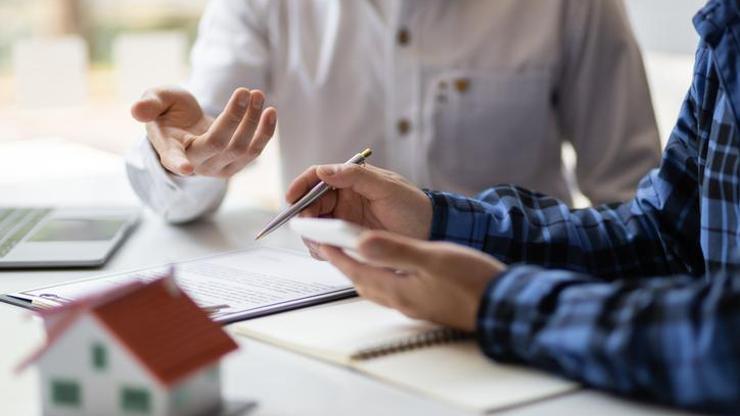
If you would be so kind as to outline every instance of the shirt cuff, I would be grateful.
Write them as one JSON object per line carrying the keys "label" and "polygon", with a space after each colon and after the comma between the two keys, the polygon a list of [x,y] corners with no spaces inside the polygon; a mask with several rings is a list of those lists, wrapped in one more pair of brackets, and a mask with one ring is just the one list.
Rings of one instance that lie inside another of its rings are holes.
{"label": "shirt cuff", "polygon": [[520,361],[529,355],[527,351],[533,344],[532,339],[550,314],[542,305],[543,299],[552,293],[553,281],[541,275],[545,270],[540,267],[525,265],[514,265],[490,281],[481,299],[477,317],[477,340],[482,351],[492,359],[508,361]]}
{"label": "shirt cuff", "polygon": [[479,250],[483,250],[488,233],[490,217],[476,200],[454,194],[424,190],[432,202],[433,215],[429,239],[433,241],[447,241],[467,246]]}
{"label": "shirt cuff", "polygon": [[137,146],[127,157],[128,175],[133,188],[142,200],[151,208],[169,222],[174,223],[181,223],[188,222],[215,211],[223,199],[226,191],[226,180],[218,178],[209,178],[196,176],[188,177],[177,176],[167,172],[160,162],[159,158],[146,137],[144,137]]}

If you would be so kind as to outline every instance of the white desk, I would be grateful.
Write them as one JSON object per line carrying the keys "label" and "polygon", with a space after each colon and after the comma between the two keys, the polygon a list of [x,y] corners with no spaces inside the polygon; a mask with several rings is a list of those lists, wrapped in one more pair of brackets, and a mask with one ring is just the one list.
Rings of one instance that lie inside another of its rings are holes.
{"label": "white desk", "polygon": [[[253,414],[260,415],[302,414],[307,415],[348,414],[463,415],[462,411],[386,385],[350,370],[330,365],[251,340],[239,338],[241,349],[227,358],[224,364],[224,393],[226,397],[256,399],[260,404]],[[133,205],[138,203],[126,180],[121,160],[116,156],[60,141],[31,141],[20,143],[0,143],[0,204]],[[224,207],[210,220],[179,227],[168,226],[150,213],[146,213],[140,226],[105,268],[94,270],[30,271],[0,271],[0,294],[104,273],[137,268],[249,246],[254,235],[271,215],[249,204],[249,184],[236,177]],[[0,303],[0,415],[36,415],[40,413],[36,374],[34,368],[16,376],[11,370],[30,350],[43,341],[43,331],[39,322],[29,318],[29,312]],[[611,415],[635,414],[656,415],[682,414],[671,410],[630,402],[592,391],[583,391],[506,411],[505,415],[569,415],[578,414]],[[269,244],[301,248],[301,242],[286,231],[278,231],[268,239]]]}

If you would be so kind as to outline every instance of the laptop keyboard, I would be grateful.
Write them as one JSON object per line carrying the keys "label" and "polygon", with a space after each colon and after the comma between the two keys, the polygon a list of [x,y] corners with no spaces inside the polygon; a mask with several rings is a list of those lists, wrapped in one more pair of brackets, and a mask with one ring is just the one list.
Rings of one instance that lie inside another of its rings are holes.
{"label": "laptop keyboard", "polygon": [[27,236],[33,229],[51,210],[46,208],[0,208],[0,258],[4,257],[10,250]]}

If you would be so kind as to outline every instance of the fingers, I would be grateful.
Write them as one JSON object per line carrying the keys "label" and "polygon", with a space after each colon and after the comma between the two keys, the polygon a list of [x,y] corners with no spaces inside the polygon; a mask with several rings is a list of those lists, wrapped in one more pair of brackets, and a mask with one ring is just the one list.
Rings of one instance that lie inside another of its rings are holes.
{"label": "fingers", "polygon": [[320,244],[312,240],[301,237],[304,244],[308,249],[310,254],[313,258],[321,261],[325,261],[326,259],[321,256],[319,248],[320,248]]}
{"label": "fingers", "polygon": [[374,264],[396,269],[407,271],[414,271],[425,269],[429,261],[432,254],[426,246],[426,242],[395,234],[383,231],[370,231],[363,234],[358,244],[358,252]]}
{"label": "fingers", "polygon": [[359,262],[346,255],[341,249],[325,245],[320,245],[319,250],[319,254],[326,259],[349,278],[354,284],[356,289],[360,295],[383,305],[391,307],[397,307],[396,303],[393,299],[399,296],[400,286],[404,283],[394,272],[384,269],[367,265]]}
{"label": "fingers", "polygon": [[263,110],[265,95],[259,90],[249,91],[241,87],[235,91],[225,109],[213,123],[205,134],[197,138],[187,150],[187,154],[196,164],[196,173],[211,176],[230,177],[260,155],[275,132],[277,121],[277,111],[271,107]]}
{"label": "fingers", "polygon": [[157,88],[147,90],[140,99],[133,104],[131,108],[131,114],[137,121],[145,123],[153,121],[166,112],[174,104],[176,100],[184,94],[189,95],[185,90]]}
{"label": "fingers", "polygon": [[342,164],[320,165],[316,170],[317,177],[333,187],[340,189],[349,188],[361,195],[371,200],[381,198],[389,193],[389,185],[393,182],[387,172],[370,165]]}
{"label": "fingers", "polygon": [[250,96],[249,105],[245,115],[240,121],[228,144],[228,148],[232,153],[233,158],[236,159],[247,153],[248,149],[259,124],[262,113],[265,97],[260,91],[252,91]]}
{"label": "fingers", "polygon": [[[302,197],[320,181],[315,173],[316,169],[314,166],[305,171],[300,175],[290,184],[286,193],[286,201],[291,204],[296,202]],[[300,212],[299,216],[304,217],[318,217],[332,212],[337,203],[337,192],[330,190],[317,200]]]}
{"label": "fingers", "polygon": [[220,163],[228,163],[223,172],[229,176],[241,169],[247,164],[257,158],[263,151],[275,132],[277,120],[277,111],[272,107],[267,108],[261,115],[260,120],[254,120],[253,116],[248,115],[254,107],[250,105],[247,115],[242,121],[234,134],[224,154],[215,156]]}
{"label": "fingers", "polygon": [[328,165],[312,166],[300,175],[290,184],[286,193],[286,199],[290,204],[296,201],[320,181],[323,181],[337,189],[349,188],[370,199],[374,199],[386,195],[388,191],[387,186],[390,181],[387,172],[370,165],[361,166],[352,164],[332,164]]}
{"label": "fingers", "polygon": [[253,133],[253,137],[247,151],[247,156],[253,159],[260,155],[270,140],[274,135],[277,123],[277,112],[275,108],[269,106],[263,113],[259,123],[256,133]]}
{"label": "fingers", "polygon": [[237,128],[245,116],[249,106],[251,94],[250,91],[244,88],[238,88],[233,94],[223,111],[216,119],[205,134],[194,141],[188,150],[188,154],[196,163],[200,163],[223,151],[233,136]]}
{"label": "fingers", "polygon": [[[393,187],[388,185],[396,185],[393,179],[387,172],[372,166],[364,166],[344,164],[314,166],[305,171],[290,184],[286,193],[286,200],[290,203],[294,203],[313,188],[321,180],[336,188],[349,188],[361,196],[371,200],[387,196]],[[338,197],[336,192],[329,192],[316,201],[303,211],[303,216],[315,217],[332,212],[336,206]]]}
{"label": "fingers", "polygon": [[277,121],[277,112],[273,107],[269,107],[263,112],[257,128],[250,140],[243,141],[240,131],[244,123],[243,119],[224,155],[219,155],[213,156],[207,161],[203,164],[213,164],[213,170],[221,169],[219,176],[228,178],[232,176],[242,169],[262,153],[267,144],[275,133]]}
{"label": "fingers", "polygon": [[316,173],[317,166],[312,166],[304,171],[304,172],[294,179],[292,183],[288,187],[285,198],[288,203],[294,203],[298,200],[320,181]]}
{"label": "fingers", "polygon": [[301,212],[301,216],[306,217],[334,217],[330,215],[334,210],[337,204],[338,196],[336,191],[329,191],[316,201],[311,204]]}
{"label": "fingers", "polygon": [[[182,126],[191,126],[203,115],[199,105],[193,96],[185,90],[174,88],[156,88],[147,90],[139,101],[133,104],[131,112],[135,119],[146,124],[147,136],[150,142],[155,149],[162,165],[171,172],[183,176],[191,175],[194,169],[185,152],[186,145],[183,136],[185,131]],[[165,116],[172,113],[180,115],[176,120],[180,123],[161,123]]]}

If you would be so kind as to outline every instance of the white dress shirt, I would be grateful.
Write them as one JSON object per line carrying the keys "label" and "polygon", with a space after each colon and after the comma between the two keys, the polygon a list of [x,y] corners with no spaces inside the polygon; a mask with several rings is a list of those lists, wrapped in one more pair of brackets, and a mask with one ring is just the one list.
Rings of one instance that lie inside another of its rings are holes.
{"label": "white dress shirt", "polygon": [[[279,145],[284,185],[312,164],[342,162],[366,146],[374,149],[370,163],[398,172],[420,186],[471,195],[498,183],[513,183],[571,202],[571,193],[561,159],[561,145],[569,140],[577,154],[576,180],[581,191],[595,204],[630,199],[639,179],[659,162],[659,138],[640,54],[621,0],[500,0],[494,1],[424,0],[212,0],[204,13],[192,55],[192,71],[188,87],[210,115],[219,113],[236,87],[261,88],[279,112]],[[221,179],[175,176],[165,172],[148,142],[143,141],[128,159],[128,172],[135,190],[146,203],[172,223],[191,220],[219,207],[228,183]]]}

